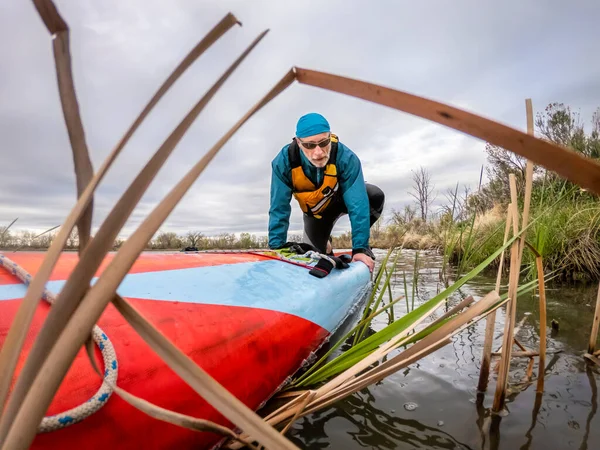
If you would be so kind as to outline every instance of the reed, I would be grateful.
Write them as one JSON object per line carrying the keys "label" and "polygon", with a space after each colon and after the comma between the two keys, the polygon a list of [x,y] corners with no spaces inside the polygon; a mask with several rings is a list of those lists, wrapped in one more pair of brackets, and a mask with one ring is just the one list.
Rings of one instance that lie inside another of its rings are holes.
{"label": "reed", "polygon": [[[504,354],[501,354],[501,361],[493,407],[493,412],[498,412],[503,408],[513,342],[518,343],[514,337],[514,323],[516,311],[516,299],[518,291],[518,281],[523,253],[526,244],[535,256],[537,277],[539,283],[540,301],[540,338],[539,359],[539,369],[537,389],[538,393],[543,392],[546,345],[546,309],[544,275],[542,257],[538,250],[526,242],[526,233],[522,233],[518,247],[511,249],[511,262],[509,283],[510,307],[510,313],[507,309],[503,346]],[[486,389],[488,380],[490,360],[492,355],[491,350],[495,316],[489,315],[487,324],[478,390],[482,393]],[[521,230],[525,230],[528,226],[533,178],[533,164],[529,160],[526,169],[526,178],[524,198],[524,207]],[[509,207],[509,217],[507,217],[504,240],[508,235],[510,219],[513,223],[513,233],[516,234],[518,230],[517,219],[518,212],[517,208],[518,204],[515,177],[511,173],[510,179],[511,203]],[[531,100],[527,98],[526,103],[527,126],[529,135],[533,135],[533,113]],[[533,367],[533,355],[530,355],[530,361],[527,371],[529,380]],[[501,276],[502,262],[501,258],[496,285],[498,291]],[[522,350],[527,353],[525,348],[519,344]]]}
{"label": "reed", "polygon": [[[398,251],[390,270],[387,269],[387,263],[394,249],[390,247],[381,265],[378,269],[374,285],[370,295],[364,308],[363,315],[361,322],[363,323],[356,331],[353,341],[353,345],[359,341],[370,324],[370,320],[368,323],[365,319],[372,311],[377,309],[386,291],[389,287],[391,277],[394,272],[400,252]],[[387,273],[386,277],[382,285],[383,273]],[[374,299],[377,295],[377,300]]]}
{"label": "reed", "polygon": [[[495,325],[496,313],[491,313],[486,320],[486,329],[485,333],[483,351],[478,388],[478,392],[484,392],[487,388],[493,340],[493,336]],[[510,204],[507,213],[505,224],[505,229],[503,242],[505,246],[508,239],[511,220],[513,211],[512,204]],[[500,288],[502,269],[504,258],[504,252],[502,252],[500,256],[500,262],[497,274],[495,289],[495,292],[500,293]]]}
{"label": "reed", "polygon": [[[422,358],[450,342],[452,337],[505,303],[494,291],[475,303],[463,312],[447,318],[441,322],[425,336],[421,334],[422,338],[407,349],[373,367],[373,363],[384,358],[392,351],[415,340],[415,336],[397,341],[392,341],[364,359],[359,359],[354,366],[335,377],[325,384],[309,391],[293,391],[293,400],[274,411],[264,419],[273,426],[287,424],[285,430],[290,422],[298,418],[324,408],[390,375]],[[312,401],[306,402],[304,411],[298,413],[298,405],[300,397],[305,398],[307,392],[312,393]],[[240,448],[239,444],[231,443],[227,448]]]}
{"label": "reed", "polygon": [[[496,389],[492,411],[497,412],[503,408],[504,404],[513,344],[516,313],[517,292],[519,279],[519,243],[515,241],[511,247],[511,255],[509,279],[508,295],[510,299],[506,312],[506,316],[502,349],[502,354]],[[513,235],[518,235],[518,222],[517,197],[515,177],[512,173],[510,179],[512,210]]]}
{"label": "reed", "polygon": [[[444,291],[376,333],[364,339],[330,363],[324,365],[303,381],[307,384],[327,380],[326,384],[303,398],[295,407],[270,418],[266,423],[188,358],[115,293],[117,288],[147,243],[222,147],[250,118],[295,81],[356,97],[428,119],[510,150],[596,193],[600,193],[600,165],[591,159],[492,121],[444,104],[373,84],[316,71],[294,67],[213,146],[186,174],[126,241],[94,285],[90,286],[89,282],[130,213],[179,141],[223,82],[265,34],[261,35],[194,107],[157,151],[123,196],[94,237],[89,232],[95,190],[121,151],[144,119],[178,78],[201,54],[238,21],[230,13],[192,50],[159,89],[95,174],[89,161],[83,125],[79,116],[69,50],[69,28],[50,0],[34,0],[34,5],[52,37],[59,92],[76,168],[78,199],[53,241],[39,270],[33,278],[0,353],[0,441],[2,450],[28,447],[33,440],[39,423],[76,354],[88,339],[92,328],[110,301],[148,343],[191,387],[245,433],[240,439],[258,441],[260,445],[275,449],[297,448],[272,427],[330,404],[416,361],[449,342],[452,336],[494,311],[505,302],[496,292],[492,292],[463,312],[447,318],[431,327],[428,334],[408,336],[457,289],[486,267],[510,245],[514,250],[518,233],[476,267]],[[45,285],[75,225],[79,234],[81,259],[66,284],[34,344],[35,353],[30,353],[9,398],[9,388],[24,341]],[[412,346],[368,371],[370,366],[411,340]],[[512,296],[520,291],[513,282]]]}
{"label": "reed", "polygon": [[546,352],[546,327],[547,323],[546,312],[546,301],[543,264],[541,254],[536,254],[536,263],[539,287],[538,286],[539,294],[539,306],[540,310],[539,329],[539,335],[540,339],[539,348],[539,366],[537,387],[536,389],[538,393],[542,393],[544,389],[544,376]]}
{"label": "reed", "polygon": [[419,251],[415,251],[415,258],[413,266],[412,292],[411,307],[411,311],[414,310],[415,297],[415,293],[418,293],[418,289],[419,267]]}
{"label": "reed", "polygon": [[600,286],[599,284],[598,292],[592,324],[588,348],[588,353],[594,355],[595,355],[598,336],[598,331],[600,327]]}
{"label": "reed", "polygon": [[430,315],[461,287],[480,273],[506,248],[518,237],[516,236],[509,240],[506,245],[495,252],[485,261],[439,294],[409,312],[391,324],[358,343],[337,357],[325,364],[309,376],[303,378],[301,382],[292,383],[292,387],[303,387],[324,381],[332,376],[342,372],[372,353],[383,344],[405,336]]}
{"label": "reed", "polygon": [[[230,137],[246,120],[293,80],[289,77],[289,82],[280,84],[260,102],[222,138],[179,184],[177,189],[150,216],[142,227],[127,241],[94,287],[89,290],[79,305],[79,299],[84,293],[60,296],[62,304],[73,304],[76,308],[70,321],[62,326],[63,331],[46,359],[42,353],[35,362],[30,354],[28,358],[29,369],[25,368],[17,379],[17,387],[11,396],[7,409],[0,422],[2,449],[28,447],[32,441],[38,424],[78,350],[106,305],[111,299],[120,282],[141,250],[136,249],[144,234],[153,233],[152,228],[157,229],[211,159]],[[231,420],[239,424],[272,448],[295,448],[292,444],[266,425],[262,420],[197,367],[196,379],[201,387],[200,393]],[[0,386],[0,405],[4,402],[7,384],[11,380],[14,367],[14,355],[18,355],[22,346],[23,332],[19,337],[18,330],[26,333],[31,318],[24,314],[24,331],[13,325],[2,349],[10,365],[8,370],[1,371],[4,377]],[[36,279],[43,286],[64,244],[64,239],[72,229],[64,225],[58,235],[63,239],[56,239],[46,258],[48,273],[37,274],[28,290],[28,297],[34,297]],[[36,5],[50,32],[68,34],[68,28],[50,1],[37,1]],[[132,209],[136,202],[134,197],[143,194],[153,176],[151,170],[158,170],[165,161],[158,159],[150,168],[145,181],[140,174],[138,185],[132,187],[132,198],[125,197],[124,203]],[[201,100],[194,114],[190,114],[163,148],[167,156],[203,107]],[[77,221],[90,203],[94,187],[91,181],[79,200],[78,205],[68,218],[66,223]],[[84,272],[94,272],[93,255],[87,251],[78,264]],[[108,249],[101,249],[107,244],[106,236],[96,240],[100,245],[95,258],[101,260]],[[204,46],[231,26],[223,21]],[[32,299],[27,303],[27,295],[20,310],[35,310],[37,303]],[[71,275],[67,281],[76,286],[85,287],[81,280]],[[118,218],[104,228],[114,230],[118,230]],[[42,345],[38,336],[34,345]],[[52,332],[46,320],[44,327]],[[17,337],[10,340],[10,333]],[[12,409],[17,414],[9,414]],[[57,328],[55,335],[62,330]],[[20,393],[23,401],[18,398]],[[104,167],[108,168],[110,161]],[[95,293],[97,299],[92,299]],[[44,343],[50,345],[54,342]]]}
{"label": "reed", "polygon": [[[47,280],[73,228],[85,213],[91,201],[94,191],[121,151],[145,118],[173,84],[192,63],[223,34],[239,21],[229,13],[187,56],[160,88],[128,130],[87,186],[83,193],[79,194],[79,200],[61,227],[48,252],[46,257],[33,279],[15,319],[15,323],[9,332],[4,345],[0,352],[0,365],[4,370],[0,371],[0,405],[4,405],[9,382],[13,374],[17,356],[21,350],[26,332],[29,326]],[[36,1],[35,4],[41,17],[51,34],[68,33],[68,27],[51,1]],[[0,420],[0,440],[5,436],[7,422]],[[17,392],[17,397],[22,397],[22,393]],[[2,418],[2,408],[0,408],[0,418]],[[59,53],[57,58],[61,57]]]}

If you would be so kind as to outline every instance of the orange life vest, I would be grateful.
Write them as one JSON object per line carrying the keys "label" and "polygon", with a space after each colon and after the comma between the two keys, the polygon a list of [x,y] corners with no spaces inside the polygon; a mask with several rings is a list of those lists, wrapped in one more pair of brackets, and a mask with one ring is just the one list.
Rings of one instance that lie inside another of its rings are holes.
{"label": "orange life vest", "polygon": [[321,214],[329,205],[334,195],[338,192],[339,184],[337,174],[336,160],[338,147],[338,139],[336,135],[331,134],[331,150],[329,159],[324,171],[324,176],[320,185],[316,186],[306,175],[303,170],[301,163],[300,149],[295,138],[288,148],[288,154],[291,168],[292,188],[293,194],[305,214],[317,218],[322,218]]}

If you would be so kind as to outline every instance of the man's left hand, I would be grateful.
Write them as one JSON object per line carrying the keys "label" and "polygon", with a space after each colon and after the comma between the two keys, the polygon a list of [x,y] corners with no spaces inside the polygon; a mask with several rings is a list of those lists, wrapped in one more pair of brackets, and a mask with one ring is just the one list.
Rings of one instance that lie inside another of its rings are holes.
{"label": "man's left hand", "polygon": [[353,262],[360,261],[367,265],[371,273],[373,272],[375,263],[373,259],[371,257],[364,253],[358,253],[353,256],[352,261]]}

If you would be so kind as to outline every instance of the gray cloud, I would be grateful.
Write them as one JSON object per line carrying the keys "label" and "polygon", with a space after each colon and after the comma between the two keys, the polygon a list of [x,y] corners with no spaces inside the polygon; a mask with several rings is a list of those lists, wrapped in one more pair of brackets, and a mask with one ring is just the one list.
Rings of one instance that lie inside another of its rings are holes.
{"label": "gray cloud", "polygon": [[[151,96],[180,60],[227,12],[232,11],[244,24],[229,31],[178,82],[134,136],[100,186],[95,202],[94,227],[99,226],[128,184],[179,121],[228,66],[264,28],[271,31],[225,85],[182,140],[126,224],[122,234],[129,234],[203,154],[293,65],[321,70],[369,81],[455,105],[521,129],[525,129],[524,98],[531,97],[538,112],[553,100],[570,104],[587,121],[600,102],[600,60],[595,56],[600,35],[596,22],[600,6],[595,0],[579,2],[577,7],[556,0],[540,3],[509,1],[496,5],[473,1],[412,3],[389,1],[324,2],[310,1],[290,3],[270,1],[175,2],[106,0],[56,3],[71,28],[71,46],[75,81],[93,164],[96,170]],[[381,186],[387,194],[386,210],[400,209],[410,201],[411,169],[427,166],[441,198],[446,189],[458,183],[475,186],[485,160],[484,143],[436,124],[363,101],[295,83],[247,123],[223,149],[169,217],[163,228],[179,232],[194,229],[210,234],[247,231],[264,234],[268,223],[270,161],[293,135],[297,117],[314,109],[326,115],[341,139],[361,157],[366,180]],[[72,158],[56,86],[51,39],[30,2],[9,2],[0,17],[0,137],[0,225],[19,215],[19,227],[42,230],[63,222],[76,196]],[[290,229],[300,233],[302,220],[294,203]],[[337,225],[340,232],[350,228],[346,218]]]}

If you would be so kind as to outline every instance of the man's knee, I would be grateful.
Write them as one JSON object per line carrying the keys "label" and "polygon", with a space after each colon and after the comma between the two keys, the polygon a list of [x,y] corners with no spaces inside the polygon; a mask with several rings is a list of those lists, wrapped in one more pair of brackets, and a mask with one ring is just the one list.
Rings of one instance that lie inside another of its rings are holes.
{"label": "man's knee", "polygon": [[371,217],[375,216],[375,220],[379,218],[383,210],[385,201],[385,195],[383,191],[378,187],[374,185],[366,183],[366,188],[370,206]]}

